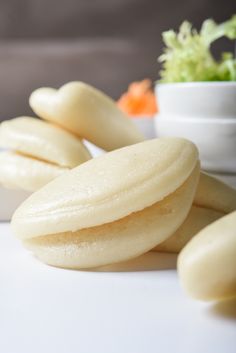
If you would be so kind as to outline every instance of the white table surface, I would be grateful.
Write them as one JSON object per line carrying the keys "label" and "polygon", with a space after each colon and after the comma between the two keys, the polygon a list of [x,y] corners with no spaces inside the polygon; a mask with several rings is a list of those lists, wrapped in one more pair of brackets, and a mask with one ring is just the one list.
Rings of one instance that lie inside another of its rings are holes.
{"label": "white table surface", "polygon": [[58,269],[44,265],[27,252],[13,236],[8,223],[0,223],[0,353],[151,353],[155,352],[166,353],[236,353],[236,301],[217,305],[201,303],[187,298],[181,289],[174,269],[175,257],[154,253],[150,253],[137,260],[111,268],[104,268],[99,271],[75,271]]}

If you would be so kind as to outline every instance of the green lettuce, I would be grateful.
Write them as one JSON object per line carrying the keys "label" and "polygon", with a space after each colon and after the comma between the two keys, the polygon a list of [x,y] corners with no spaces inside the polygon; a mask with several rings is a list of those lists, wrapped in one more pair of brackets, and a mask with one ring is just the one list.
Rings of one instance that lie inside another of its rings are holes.
{"label": "green lettuce", "polygon": [[167,83],[172,82],[212,81],[236,81],[236,59],[234,58],[232,53],[223,53],[220,60],[216,60],[211,54],[210,47],[213,42],[222,37],[226,37],[231,40],[236,39],[236,14],[231,19],[221,24],[217,24],[211,19],[204,21],[199,32],[187,21],[183,22],[179,29],[178,33],[172,30],[167,31],[163,33],[163,39],[165,46],[163,53],[157,60],[162,64],[162,69],[160,72],[161,82]]}

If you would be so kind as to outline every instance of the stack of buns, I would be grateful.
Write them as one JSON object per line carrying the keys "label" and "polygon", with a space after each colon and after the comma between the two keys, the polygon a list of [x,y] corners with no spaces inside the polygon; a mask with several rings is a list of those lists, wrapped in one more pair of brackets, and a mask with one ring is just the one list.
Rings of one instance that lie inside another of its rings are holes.
{"label": "stack of buns", "polygon": [[0,147],[4,149],[0,154],[0,183],[6,187],[31,191],[37,190],[50,181],[67,171],[92,158],[83,141],[85,139],[108,151],[121,147],[143,141],[143,137],[131,120],[120,111],[114,101],[98,90],[82,82],[71,82],[56,90],[49,88],[41,88],[33,92],[30,97],[30,105],[33,110],[42,120],[31,117],[21,117],[0,123]]}
{"label": "stack of buns", "polygon": [[[28,190],[36,190],[16,211],[12,219],[12,227],[15,234],[22,242],[25,247],[31,251],[42,261],[53,266],[74,269],[92,268],[121,262],[134,258],[151,250],[178,253],[178,270],[182,285],[191,296],[205,300],[216,300],[236,296],[236,190],[201,171],[198,150],[192,142],[179,138],[162,138],[144,141],[143,137],[108,97],[88,85],[78,82],[71,82],[57,91],[50,88],[44,88],[34,91],[30,98],[31,107],[45,122],[25,117],[2,123],[0,130],[0,144],[12,152],[3,152],[0,157],[0,182],[12,186],[22,186]],[[97,158],[92,159],[80,138],[85,138],[108,152]]]}
{"label": "stack of buns", "polygon": [[0,152],[0,183],[7,187],[23,189],[29,191],[35,191],[63,173],[76,166],[90,159],[91,155],[81,140],[59,127],[31,117],[19,117],[8,121],[4,121],[0,126],[0,146],[7,150]]}

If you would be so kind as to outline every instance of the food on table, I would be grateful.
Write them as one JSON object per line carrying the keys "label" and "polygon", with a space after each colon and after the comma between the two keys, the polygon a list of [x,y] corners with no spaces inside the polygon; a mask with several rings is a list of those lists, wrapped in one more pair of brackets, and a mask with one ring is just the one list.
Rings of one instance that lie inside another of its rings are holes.
{"label": "food on table", "polygon": [[195,146],[187,140],[175,138],[166,138],[151,140],[108,153],[85,163],[56,179],[28,198],[15,213],[12,220],[12,226],[16,236],[44,262],[55,266],[69,268],[89,268],[127,260],[146,252],[175,232],[185,219],[191,206],[198,182],[199,172],[198,152]]}
{"label": "food on table", "polygon": [[0,123],[0,146],[11,150],[0,152],[0,183],[6,187],[23,189],[29,191],[35,191],[63,173],[70,168],[74,167],[86,161],[92,157],[86,148],[80,140],[74,136],[58,127],[31,117],[21,117]]}
{"label": "food on table", "polygon": [[157,106],[155,97],[154,93],[152,89],[152,84],[150,79],[146,79],[139,82],[134,82],[129,85],[128,91],[121,96],[117,102],[118,106],[123,112],[129,114],[127,115],[138,117],[138,116],[145,117],[153,117],[157,112]]}
{"label": "food on table", "polygon": [[204,173],[201,173],[199,182],[192,207],[189,214],[184,222],[176,232],[176,233],[153,249],[157,251],[172,252],[178,253],[188,243],[190,239],[206,226],[230,212],[236,210],[236,190],[213,177]]}
{"label": "food on table", "polygon": [[[138,256],[152,249],[163,251],[179,252],[178,269],[181,281],[187,292],[194,297],[205,300],[220,299],[236,295],[236,239],[235,235],[236,213],[225,214],[236,210],[236,191],[214,178],[200,171],[197,147],[188,140],[177,138],[164,138],[146,141],[129,119],[120,111],[112,100],[92,87],[80,82],[71,82],[60,89],[42,88],[35,91],[30,98],[30,103],[35,112],[44,119],[57,124],[58,126],[29,117],[20,117],[0,124],[0,146],[8,150],[0,152],[0,183],[8,187],[31,191],[38,190],[33,194],[17,209],[12,220],[12,226],[17,238],[42,261],[53,266],[76,269],[96,267],[124,261]],[[119,103],[129,106],[133,113],[151,112],[151,99],[148,90],[148,81],[131,86],[129,93]],[[86,148],[78,137],[85,138],[107,150],[123,147],[93,160]],[[134,101],[132,95],[140,95],[140,105]],[[232,29],[234,25],[232,19],[227,26]],[[226,23],[220,28],[225,31]]]}
{"label": "food on table", "polygon": [[165,83],[178,82],[207,81],[236,81],[236,60],[234,57],[233,53],[223,53],[220,60],[216,60],[213,56],[210,50],[211,43],[224,36],[231,40],[236,40],[236,14],[231,19],[221,24],[217,24],[211,19],[204,21],[199,32],[195,29],[194,29],[190,23],[186,21],[181,24],[178,34],[172,30],[170,30],[163,33],[163,40],[166,46],[163,53],[158,59],[162,64],[162,69],[160,72],[161,82]]}
{"label": "food on table", "polygon": [[93,87],[82,82],[70,82],[63,86],[58,90],[51,88],[39,88],[31,94],[29,102],[31,107],[40,118],[53,122],[72,132],[80,137],[84,138],[105,150],[110,151],[122,147],[143,141],[144,137],[131,120],[119,109],[114,101],[103,93]]}
{"label": "food on table", "polygon": [[181,252],[178,259],[178,271],[181,283],[187,293],[194,298],[204,300],[218,300],[236,296],[236,211],[216,221],[202,230],[191,240]]}

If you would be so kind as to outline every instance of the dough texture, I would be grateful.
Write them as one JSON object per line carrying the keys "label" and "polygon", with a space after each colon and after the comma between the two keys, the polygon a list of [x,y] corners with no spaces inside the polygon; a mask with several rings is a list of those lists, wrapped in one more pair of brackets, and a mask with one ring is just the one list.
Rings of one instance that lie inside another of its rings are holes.
{"label": "dough texture", "polygon": [[191,296],[197,299],[206,300],[218,300],[236,296],[236,211],[216,221],[205,228],[196,235],[186,246],[181,252],[178,259],[178,271],[181,283],[186,292]]}
{"label": "dough texture", "polygon": [[78,230],[112,222],[145,208],[163,199],[180,187],[189,176],[195,167],[198,159],[198,152],[194,144],[184,139],[176,138],[161,138],[147,141],[105,154],[100,157],[90,160],[53,181],[29,197],[13,215],[13,226],[18,236],[24,238]]}
{"label": "dough texture", "polygon": [[217,179],[205,173],[201,172],[199,181],[193,204],[189,214],[184,222],[177,231],[177,232],[164,242],[153,249],[155,251],[173,252],[178,253],[199,231],[211,223],[222,217],[226,214],[235,210],[236,210],[236,190]]}
{"label": "dough texture", "polygon": [[91,156],[87,149],[80,140],[80,139],[56,126],[32,117],[19,117],[14,119],[2,122],[0,125],[0,147],[7,148],[18,152],[30,157],[43,160],[57,165],[63,167],[73,168],[86,161],[91,158]]}
{"label": "dough texture", "polygon": [[29,103],[34,112],[41,118],[55,123],[77,135],[86,139],[103,149],[109,151],[140,142],[144,140],[144,137],[134,124],[131,119],[124,114],[117,106],[113,100],[100,91],[82,82],[71,82],[64,85],[58,90],[51,88],[40,88],[34,91],[30,96]]}
{"label": "dough texture", "polygon": [[179,226],[185,218],[191,205],[199,174],[199,166],[197,166],[191,174],[187,181],[174,192],[155,204],[140,211],[136,212],[116,221],[98,226],[73,232],[68,232],[38,237],[30,239],[26,239],[22,242],[29,249],[42,261],[51,265],[66,268],[71,268],[75,269],[96,267],[124,261],[140,255],[148,251],[154,246],[170,236]]}
{"label": "dough texture", "polygon": [[34,159],[17,154],[13,152],[5,152],[0,152],[0,184],[8,188],[13,189],[22,189],[28,191],[34,191],[39,189],[43,186],[64,173],[69,169],[61,167],[42,161]]}
{"label": "dough texture", "polygon": [[179,253],[184,247],[198,232],[211,223],[220,218],[226,214],[220,212],[205,208],[196,206],[193,205],[186,219],[183,223],[173,235],[162,243],[155,247],[153,250],[163,252]]}
{"label": "dough texture", "polygon": [[28,198],[15,213],[12,220],[12,227],[17,237],[43,261],[54,266],[70,268],[84,268],[100,266],[127,260],[146,252],[175,232],[185,219],[192,204],[199,178],[200,169],[197,149],[192,143],[186,140],[177,138],[164,138],[144,142],[117,150],[89,161],[59,177]]}

